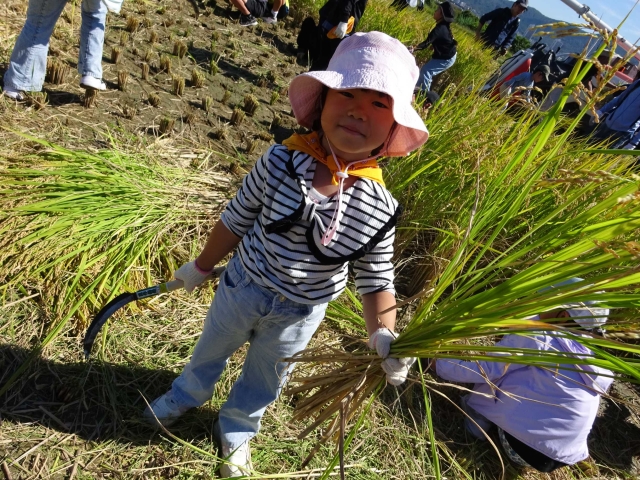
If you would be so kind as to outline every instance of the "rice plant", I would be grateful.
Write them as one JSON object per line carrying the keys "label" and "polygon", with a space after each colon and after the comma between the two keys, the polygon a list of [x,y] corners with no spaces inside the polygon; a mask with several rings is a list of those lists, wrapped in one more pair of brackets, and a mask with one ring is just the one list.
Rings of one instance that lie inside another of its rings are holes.
{"label": "rice plant", "polygon": [[123,91],[125,91],[126,87],[128,83],[129,75],[128,71],[124,70],[119,70],[117,73],[117,78],[118,90]]}
{"label": "rice plant", "polygon": [[211,76],[212,75],[214,75],[218,74],[219,70],[219,67],[217,61],[216,61],[212,58],[210,61],[209,68]]}
{"label": "rice plant", "polygon": [[172,80],[172,93],[177,96],[183,96],[185,87],[185,78],[179,75],[173,75]]}
{"label": "rice plant", "polygon": [[162,135],[170,134],[173,131],[175,123],[175,119],[167,117],[163,117],[160,121],[158,132]]}
{"label": "rice plant", "polygon": [[282,116],[280,114],[276,113],[275,112],[270,126],[271,131],[272,130],[277,129],[281,124],[282,120]]}
{"label": "rice plant", "polygon": [[83,100],[83,104],[84,108],[90,108],[95,105],[96,99],[97,99],[98,91],[93,89],[85,89],[85,92]]}
{"label": "rice plant", "polygon": [[53,58],[48,62],[47,69],[47,77],[49,82],[55,85],[60,85],[64,83],[67,76],[70,70],[69,65],[65,62],[57,58]]}
{"label": "rice plant", "polygon": [[141,23],[144,28],[150,28],[153,24],[151,19],[147,17],[146,17],[142,19]]}
{"label": "rice plant", "polygon": [[202,88],[204,84],[204,80],[205,78],[204,73],[197,67],[192,70],[191,81],[191,83],[194,88]]}
{"label": "rice plant", "polygon": [[37,111],[41,110],[47,106],[49,102],[48,95],[46,92],[30,92],[26,97],[26,103],[29,107],[33,107]]}
{"label": "rice plant", "polygon": [[131,15],[127,17],[126,25],[125,28],[127,32],[134,33],[138,31],[140,27],[141,23],[141,21],[139,17],[133,16]]}
{"label": "rice plant", "polygon": [[138,111],[137,107],[134,104],[130,103],[125,103],[122,107],[122,113],[125,118],[131,120],[137,115]]}
{"label": "rice plant", "polygon": [[188,111],[187,113],[183,115],[182,119],[185,124],[190,125],[196,122],[196,117],[195,112],[191,111]]}
{"label": "rice plant", "polygon": [[269,70],[266,74],[266,78],[268,82],[273,83],[275,83],[277,79],[276,75],[275,74],[272,70]]}
{"label": "rice plant", "polygon": [[[25,135],[29,141],[40,143],[44,147],[39,153],[12,159],[4,157],[0,180],[2,192],[0,218],[5,233],[0,240],[0,282],[4,288],[15,287],[27,292],[35,291],[47,296],[48,301],[43,304],[43,314],[50,322],[43,326],[45,334],[33,352],[10,378],[4,379],[0,394],[7,391],[33,359],[71,322],[76,331],[83,330],[92,314],[108,300],[126,288],[139,289],[169,275],[177,265],[190,257],[190,245],[184,243],[184,226],[206,222],[223,199],[213,188],[201,189],[204,171],[192,176],[181,168],[159,163],[152,157],[123,154],[115,148],[95,153],[69,150]],[[199,234],[192,229],[190,235]]]}
{"label": "rice plant", "polygon": [[243,109],[249,116],[253,116],[257,110],[259,106],[259,100],[253,95],[249,94],[244,97]]}
{"label": "rice plant", "polygon": [[231,97],[231,90],[230,90],[227,88],[225,88],[221,99],[221,103],[226,104],[227,104]]}
{"label": "rice plant", "polygon": [[153,29],[150,33],[149,38],[149,43],[152,45],[158,42],[159,38],[158,33],[154,30]]}
{"label": "rice plant", "polygon": [[124,47],[125,46],[129,43],[130,38],[129,33],[128,31],[123,31],[120,33],[119,40],[119,45]]}
{"label": "rice plant", "polygon": [[181,40],[177,40],[174,42],[173,49],[173,55],[176,56],[181,59],[186,55],[188,48],[187,50],[187,45]]}
{"label": "rice plant", "polygon": [[229,135],[229,125],[228,123],[224,123],[218,122],[218,126],[217,127],[212,133],[213,138],[217,140],[224,140],[228,139]]}
{"label": "rice plant", "polygon": [[147,49],[146,49],[144,54],[143,57],[144,62],[145,62],[149,63],[152,59],[154,55],[154,53],[153,49],[149,48]]}
{"label": "rice plant", "polygon": [[259,145],[259,141],[256,139],[247,138],[246,143],[246,151],[247,155],[252,155],[256,152],[257,148]]}
{"label": "rice plant", "polygon": [[[631,161],[596,150],[585,153],[584,144],[569,137],[582,116],[564,123],[562,132],[554,135],[564,103],[589,68],[580,60],[568,79],[561,101],[543,118],[533,111],[515,119],[496,113],[496,103],[474,96],[450,97],[429,123],[434,140],[404,161],[388,164],[389,188],[408,208],[397,238],[405,248],[417,240],[428,242],[425,256],[434,263],[419,282],[409,281],[419,290],[413,315],[392,346],[391,357],[462,358],[469,360],[500,361],[499,355],[511,354],[509,362],[533,365],[566,364],[566,356],[557,352],[506,351],[475,340],[507,333],[522,335],[545,330],[580,341],[594,352],[594,356],[570,360],[575,365],[599,365],[618,373],[623,381],[640,382],[640,364],[633,356],[621,360],[606,352],[640,354],[640,347],[591,336],[583,336],[569,324],[532,322],[530,316],[596,297],[604,306],[613,309],[609,324],[612,331],[638,331],[638,322],[624,314],[624,308],[634,308],[640,298],[640,276],[637,272],[638,245],[635,240],[640,224],[639,177],[627,173]],[[300,438],[329,421],[320,441],[340,437],[340,425],[357,416],[385,384],[380,358],[361,343],[350,353],[328,345],[302,352],[291,360],[303,365],[288,392],[297,397],[295,418],[308,421]],[[366,335],[357,300],[351,293],[350,299],[357,312],[335,305],[327,313]],[[543,289],[574,276],[588,279],[577,285],[553,290]],[[434,468],[439,477],[436,441],[430,428]],[[426,393],[431,386],[418,374],[417,380]],[[345,446],[355,437],[355,428],[345,441]],[[453,95],[454,85],[444,95]]]}
{"label": "rice plant", "polygon": [[278,100],[280,96],[280,94],[276,91],[272,91],[272,92],[269,103],[270,105],[274,105]]}
{"label": "rice plant", "polygon": [[236,126],[240,125],[244,119],[245,117],[245,112],[239,108],[234,108],[230,121],[231,125]]}
{"label": "rice plant", "polygon": [[122,52],[122,48],[118,46],[114,46],[111,50],[111,61],[114,65],[115,64],[119,63]]}
{"label": "rice plant", "polygon": [[201,105],[203,110],[207,113],[210,111],[213,105],[213,98],[209,96],[207,96],[202,99],[202,101]]}
{"label": "rice plant", "polygon": [[154,92],[152,92],[148,94],[147,102],[153,107],[157,108],[160,104],[160,98],[158,94]]}
{"label": "rice plant", "polygon": [[148,78],[150,68],[148,63],[144,62],[141,65],[141,79],[146,81]]}
{"label": "rice plant", "polygon": [[168,55],[162,54],[160,57],[160,70],[163,71],[168,74],[171,74],[172,70],[172,64],[171,59]]}

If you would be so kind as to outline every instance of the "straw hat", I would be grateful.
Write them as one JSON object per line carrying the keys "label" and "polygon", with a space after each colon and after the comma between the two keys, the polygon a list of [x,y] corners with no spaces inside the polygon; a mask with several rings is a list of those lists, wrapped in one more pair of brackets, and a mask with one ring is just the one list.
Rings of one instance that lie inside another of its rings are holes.
{"label": "straw hat", "polygon": [[325,86],[331,89],[340,90],[357,88],[373,90],[387,94],[392,100],[393,115],[397,125],[393,130],[383,154],[389,156],[403,156],[418,148],[427,141],[429,135],[423,121],[412,106],[413,90],[418,78],[419,70],[412,55],[400,41],[380,32],[354,33],[341,42],[331,60],[326,71],[315,71],[304,73],[293,79],[289,88],[289,98],[297,123],[310,129],[321,114],[320,97]]}

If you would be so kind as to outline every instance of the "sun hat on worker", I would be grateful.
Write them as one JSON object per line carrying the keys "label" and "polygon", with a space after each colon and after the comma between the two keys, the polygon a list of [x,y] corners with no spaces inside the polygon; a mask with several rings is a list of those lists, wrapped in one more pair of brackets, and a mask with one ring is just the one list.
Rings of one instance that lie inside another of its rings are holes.
{"label": "sun hat on worker", "polygon": [[446,1],[444,2],[439,2],[438,5],[441,9],[443,17],[443,20],[448,23],[453,23],[455,19],[455,12],[453,7],[450,2]]}
{"label": "sun hat on worker", "polygon": [[[585,301],[560,305],[559,308],[567,311],[573,320],[586,330],[590,330],[601,327],[606,324],[610,312],[608,308],[598,307],[599,302],[592,300]],[[555,289],[584,281],[585,280],[577,276],[569,279],[541,290],[541,292],[547,291]],[[589,287],[586,284],[584,288]]]}
{"label": "sun hat on worker", "polygon": [[331,89],[340,90],[357,88],[374,90],[387,94],[392,100],[392,111],[396,125],[393,129],[381,154],[388,156],[403,156],[416,149],[426,142],[429,135],[423,121],[412,105],[413,90],[418,78],[419,71],[413,56],[401,42],[381,32],[354,33],[341,42],[330,61],[326,71],[314,71],[301,74],[294,78],[289,88],[289,98],[297,122],[304,127],[313,128],[315,122],[321,115],[321,95],[325,86]]}

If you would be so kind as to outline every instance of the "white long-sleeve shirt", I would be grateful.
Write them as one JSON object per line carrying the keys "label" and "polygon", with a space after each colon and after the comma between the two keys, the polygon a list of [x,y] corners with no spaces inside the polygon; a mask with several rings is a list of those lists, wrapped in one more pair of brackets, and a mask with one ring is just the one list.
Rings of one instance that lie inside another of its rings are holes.
{"label": "white long-sleeve shirt", "polygon": [[394,292],[394,268],[391,262],[396,222],[399,212],[398,204],[385,187],[370,179],[358,178],[354,185],[343,192],[342,221],[331,243],[325,247],[320,240],[331,220],[337,199],[330,197],[324,202],[316,203],[309,197],[317,160],[305,153],[297,151],[289,152],[287,148],[278,144],[269,148],[246,177],[236,196],[227,206],[220,219],[231,232],[242,238],[238,251],[240,260],[252,279],[258,284],[276,291],[297,302],[308,304],[321,304],[337,298],[347,285],[348,261],[352,261],[356,287],[360,295],[381,291]]}

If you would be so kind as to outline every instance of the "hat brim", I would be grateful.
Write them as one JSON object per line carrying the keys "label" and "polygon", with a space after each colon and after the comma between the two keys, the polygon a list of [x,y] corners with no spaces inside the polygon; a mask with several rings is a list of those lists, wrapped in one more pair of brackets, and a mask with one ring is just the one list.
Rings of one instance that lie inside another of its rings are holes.
{"label": "hat brim", "polygon": [[[341,90],[353,88],[366,88],[388,94],[393,98],[394,89],[375,79],[365,71],[354,69],[346,75],[332,71],[314,71],[301,74],[294,78],[289,87],[289,98],[296,120],[300,125],[311,129],[315,121],[319,118],[321,111],[320,96],[324,86],[332,89]],[[427,141],[429,134],[422,119],[412,106],[409,100],[405,102],[399,102],[394,99],[392,107],[393,116],[397,124],[388,142],[385,155],[394,157],[404,156],[418,148]],[[362,78],[368,78],[368,85],[363,85]],[[386,139],[380,139],[382,143]]]}

